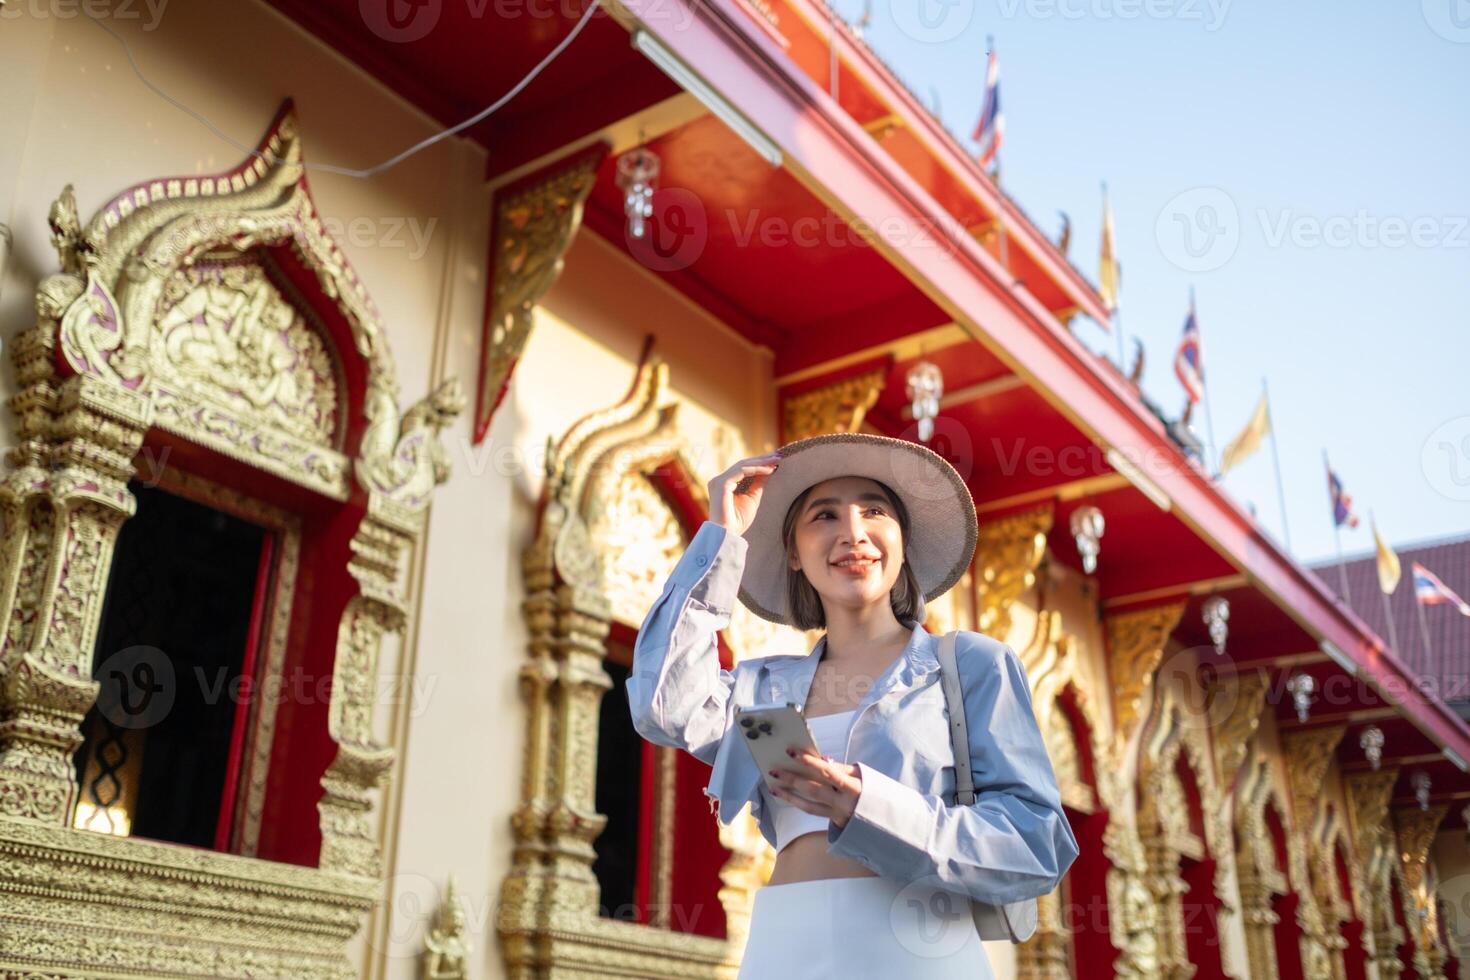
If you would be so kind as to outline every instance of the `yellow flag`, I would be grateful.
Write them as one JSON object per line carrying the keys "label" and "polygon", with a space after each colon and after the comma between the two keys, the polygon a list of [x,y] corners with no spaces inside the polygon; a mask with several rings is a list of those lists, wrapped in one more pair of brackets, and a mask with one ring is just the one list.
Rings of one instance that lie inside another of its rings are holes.
{"label": "yellow flag", "polygon": [[1377,574],[1382,592],[1389,595],[1394,593],[1401,576],[1401,567],[1398,557],[1381,536],[1374,521],[1373,530],[1376,547]]}
{"label": "yellow flag", "polygon": [[1223,475],[1228,470],[1241,462],[1259,448],[1264,438],[1271,430],[1267,396],[1263,393],[1249,421],[1237,436],[1224,449],[1222,454],[1219,475]]}
{"label": "yellow flag", "polygon": [[1118,305],[1119,270],[1115,255],[1113,221],[1109,202],[1104,188],[1104,207],[1099,270],[1099,293],[1109,314],[1116,310]]}

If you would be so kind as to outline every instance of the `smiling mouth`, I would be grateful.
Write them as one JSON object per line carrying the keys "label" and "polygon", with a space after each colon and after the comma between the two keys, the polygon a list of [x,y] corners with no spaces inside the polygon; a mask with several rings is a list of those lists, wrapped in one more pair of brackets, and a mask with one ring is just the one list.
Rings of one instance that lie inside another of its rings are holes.
{"label": "smiling mouth", "polygon": [[855,569],[864,570],[877,564],[879,560],[876,558],[851,558],[832,563],[833,567],[844,569]]}

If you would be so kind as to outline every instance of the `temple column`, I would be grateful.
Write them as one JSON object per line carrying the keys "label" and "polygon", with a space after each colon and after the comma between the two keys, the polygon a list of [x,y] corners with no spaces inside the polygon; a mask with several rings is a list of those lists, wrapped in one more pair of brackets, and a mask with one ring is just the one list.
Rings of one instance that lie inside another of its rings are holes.
{"label": "temple column", "polygon": [[1397,861],[1396,846],[1388,815],[1388,806],[1393,788],[1399,778],[1399,770],[1395,768],[1350,776],[1344,782],[1352,823],[1351,830],[1355,848],[1365,868],[1365,943],[1380,980],[1395,980],[1404,970],[1396,952],[1404,937],[1396,924],[1392,904],[1391,876],[1393,863]]}

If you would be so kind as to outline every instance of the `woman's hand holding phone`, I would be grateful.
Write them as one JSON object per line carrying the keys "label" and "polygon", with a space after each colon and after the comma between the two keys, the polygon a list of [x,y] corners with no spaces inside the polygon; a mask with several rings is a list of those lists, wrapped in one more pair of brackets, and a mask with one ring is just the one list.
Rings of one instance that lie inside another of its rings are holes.
{"label": "woman's hand holding phone", "polygon": [[789,750],[791,770],[773,769],[768,774],[774,784],[771,790],[778,798],[789,802],[808,813],[827,818],[838,827],[843,827],[854,812],[862,787],[861,772],[858,766],[838,762],[825,758],[810,748]]}
{"label": "woman's hand holding phone", "polygon": [[739,535],[749,528],[755,517],[766,480],[777,470],[780,458],[778,453],[742,459],[709,482],[710,521],[723,526],[733,534]]}

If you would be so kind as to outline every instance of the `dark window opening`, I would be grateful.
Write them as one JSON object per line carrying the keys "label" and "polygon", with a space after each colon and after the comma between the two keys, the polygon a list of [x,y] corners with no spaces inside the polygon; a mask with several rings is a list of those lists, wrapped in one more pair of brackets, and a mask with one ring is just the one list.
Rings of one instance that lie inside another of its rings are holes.
{"label": "dark window opening", "polygon": [[237,714],[247,709],[238,696],[242,677],[255,660],[247,646],[264,557],[273,540],[264,529],[210,507],[136,482],[129,486],[137,498],[137,514],[122,524],[116,545],[94,655],[94,674],[100,685],[98,701],[83,723],[84,742],[75,757],[79,786],[76,827],[216,849],[226,849],[234,800],[224,799],[228,776],[239,763]]}
{"label": "dark window opening", "polygon": [[607,817],[605,828],[593,843],[597,855],[592,868],[600,887],[599,914],[606,917],[638,922],[636,895],[639,855],[640,802],[642,779],[643,742],[633,727],[626,689],[630,668],[607,658],[602,664],[612,679],[612,688],[604,693],[600,707],[595,799],[596,810]]}

